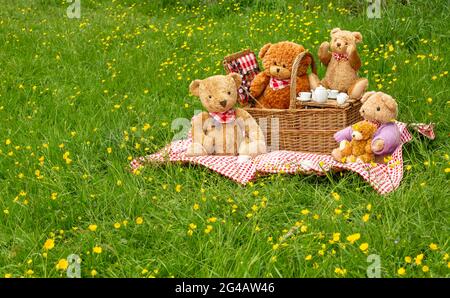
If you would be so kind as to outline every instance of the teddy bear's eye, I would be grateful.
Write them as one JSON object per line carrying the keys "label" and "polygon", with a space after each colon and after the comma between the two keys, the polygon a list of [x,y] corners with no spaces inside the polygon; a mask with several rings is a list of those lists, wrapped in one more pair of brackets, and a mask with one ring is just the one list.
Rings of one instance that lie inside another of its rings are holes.
{"label": "teddy bear's eye", "polygon": [[376,110],[379,111],[382,109],[379,107],[377,107]]}
{"label": "teddy bear's eye", "polygon": [[210,100],[212,97],[211,95],[208,96]]}
{"label": "teddy bear's eye", "polygon": [[277,66],[277,62],[274,62],[274,65]]}
{"label": "teddy bear's eye", "polygon": [[282,67],[285,68],[286,68],[286,64],[283,64]]}
{"label": "teddy bear's eye", "polygon": [[348,42],[346,42],[345,44],[347,47],[348,43]]}

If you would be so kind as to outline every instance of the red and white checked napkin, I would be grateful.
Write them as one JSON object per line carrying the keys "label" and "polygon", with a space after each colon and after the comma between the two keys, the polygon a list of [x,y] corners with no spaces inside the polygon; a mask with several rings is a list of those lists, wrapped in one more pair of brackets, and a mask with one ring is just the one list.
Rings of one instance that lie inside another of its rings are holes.
{"label": "red and white checked napkin", "polygon": [[352,171],[357,173],[375,189],[379,194],[386,194],[398,188],[403,176],[403,168],[402,145],[413,139],[405,123],[397,122],[398,127],[401,133],[401,144],[392,155],[390,160],[385,164],[350,163],[346,164],[335,161],[330,155],[323,155],[290,151],[275,151],[265,154],[257,156],[256,158],[243,161],[237,156],[213,156],[187,157],[185,153],[192,139],[175,141],[164,148],[157,153],[136,159],[131,162],[131,168],[136,170],[147,163],[156,162],[183,162],[202,165],[231,179],[237,182],[245,185],[255,177],[257,173],[287,173],[291,174],[304,173],[314,173],[318,175],[323,175],[328,171],[335,169],[343,169]]}

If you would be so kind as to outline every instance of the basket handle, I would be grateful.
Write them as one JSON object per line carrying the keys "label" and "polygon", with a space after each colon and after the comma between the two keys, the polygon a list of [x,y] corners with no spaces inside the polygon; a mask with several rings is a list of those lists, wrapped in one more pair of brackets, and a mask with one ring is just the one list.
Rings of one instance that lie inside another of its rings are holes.
{"label": "basket handle", "polygon": [[[295,109],[296,107],[296,99],[297,95],[296,92],[296,88],[297,74],[300,63],[305,56],[305,55],[309,53],[309,52],[306,48],[306,50],[300,53],[295,59],[292,68],[291,78],[290,89],[290,102],[289,109]],[[315,69],[315,64],[314,67]]]}

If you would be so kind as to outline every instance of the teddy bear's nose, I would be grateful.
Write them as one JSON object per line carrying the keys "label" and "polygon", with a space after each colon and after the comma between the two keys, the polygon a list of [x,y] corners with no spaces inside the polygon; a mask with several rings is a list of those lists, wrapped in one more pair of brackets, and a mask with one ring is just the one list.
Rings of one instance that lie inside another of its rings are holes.
{"label": "teddy bear's nose", "polygon": [[220,105],[223,107],[225,107],[227,103],[227,102],[228,101],[224,100],[220,102]]}
{"label": "teddy bear's nose", "polygon": [[340,41],[339,43],[338,41],[337,46],[340,47],[341,45]]}
{"label": "teddy bear's nose", "polygon": [[277,71],[278,74],[280,72],[280,68],[277,68],[276,72]]}
{"label": "teddy bear's nose", "polygon": [[363,110],[361,110],[361,113],[364,114],[366,112]]}

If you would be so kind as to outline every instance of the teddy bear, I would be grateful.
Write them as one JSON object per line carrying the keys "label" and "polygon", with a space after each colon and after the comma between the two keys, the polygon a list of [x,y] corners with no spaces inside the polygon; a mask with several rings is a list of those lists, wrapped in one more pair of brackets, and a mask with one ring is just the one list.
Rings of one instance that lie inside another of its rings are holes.
{"label": "teddy bear", "polygon": [[[398,114],[398,106],[395,99],[387,93],[370,91],[365,93],[361,99],[362,105],[360,109],[360,113],[364,120],[369,121],[377,125],[377,129],[373,137],[371,144],[371,149],[375,156],[375,161],[378,163],[384,163],[384,157],[391,155],[401,143],[401,134],[395,122]],[[352,137],[352,127],[348,127],[335,133],[334,137],[337,142],[350,141]],[[333,150],[332,155],[336,160],[341,161],[343,156],[340,147]]]}
{"label": "teddy bear", "polygon": [[[305,51],[305,47],[292,42],[285,41],[273,44],[269,43],[264,45],[259,52],[259,58],[262,59],[264,70],[257,75],[253,80],[250,87],[250,94],[256,99],[258,108],[286,109],[289,108],[290,98],[290,83],[292,68],[296,57],[301,53]],[[310,86],[309,77],[307,73],[308,68],[311,64],[312,73],[317,74],[316,67],[313,56],[309,53],[306,53],[300,64],[297,74],[296,88],[296,92],[305,91],[310,91]]]}
{"label": "teddy bear", "polygon": [[335,28],[331,32],[331,42],[323,42],[320,46],[318,52],[319,59],[326,67],[326,73],[323,79],[320,81],[317,76],[311,76],[311,83],[313,90],[320,85],[326,88],[347,93],[351,99],[360,99],[367,88],[368,84],[367,78],[358,78],[358,71],[361,66],[361,61],[357,49],[357,44],[362,42],[362,36],[360,32],[352,32]]}
{"label": "teddy bear", "polygon": [[208,112],[202,112],[192,119],[192,144],[187,148],[186,156],[220,155],[243,155],[252,157],[266,152],[266,145],[264,136],[261,129],[255,120],[249,113],[242,109],[238,108],[234,108],[238,95],[238,89],[242,82],[241,76],[236,73],[231,73],[227,75],[215,75],[202,80],[197,79],[190,83],[189,89],[191,94],[200,98],[201,103]]}
{"label": "teddy bear", "polygon": [[376,125],[368,121],[360,121],[352,126],[351,141],[343,140],[340,144],[340,148],[339,146],[341,160],[342,162],[347,161],[353,162],[360,161],[367,163],[374,161],[374,155],[372,151],[371,145],[373,136],[377,129]]}

